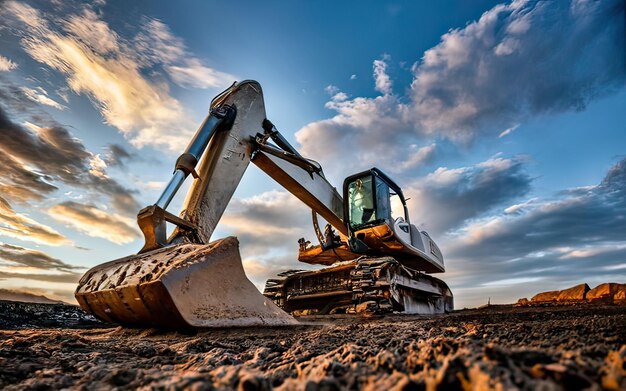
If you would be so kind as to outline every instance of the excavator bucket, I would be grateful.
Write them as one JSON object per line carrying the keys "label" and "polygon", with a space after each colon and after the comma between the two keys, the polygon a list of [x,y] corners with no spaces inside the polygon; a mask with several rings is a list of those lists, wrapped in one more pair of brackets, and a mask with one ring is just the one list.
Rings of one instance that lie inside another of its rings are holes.
{"label": "excavator bucket", "polygon": [[179,329],[183,328],[269,326],[281,326],[294,325],[299,323],[261,294],[245,275],[238,248],[238,240],[234,237],[229,237],[207,244],[179,244],[120,259],[97,266],[88,271],[80,281],[75,296],[82,308],[102,320],[128,326],[147,326]]}

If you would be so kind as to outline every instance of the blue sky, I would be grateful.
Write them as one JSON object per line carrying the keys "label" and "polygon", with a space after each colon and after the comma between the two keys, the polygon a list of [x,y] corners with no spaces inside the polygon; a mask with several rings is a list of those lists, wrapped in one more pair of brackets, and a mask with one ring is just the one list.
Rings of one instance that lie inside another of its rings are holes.
{"label": "blue sky", "polygon": [[[626,63],[623,1],[579,1],[567,2],[440,1],[436,2],[189,2],[4,2],[0,7],[0,156],[6,171],[0,178],[0,287],[33,291],[70,300],[77,279],[88,267],[138,251],[142,244],[133,219],[139,208],[153,203],[170,175],[174,161],[205,114],[211,98],[234,80],[255,79],[263,85],[268,116],[303,155],[319,161],[337,187],[345,176],[376,165],[390,174],[407,192],[413,221],[436,238],[446,258],[447,274],[440,276],[450,284],[459,307],[514,300],[543,290],[564,288],[576,284],[626,280]],[[304,267],[296,262],[298,237],[312,237],[308,210],[254,167],[250,167],[214,237],[236,234],[240,239],[246,272],[257,285],[281,270]]]}

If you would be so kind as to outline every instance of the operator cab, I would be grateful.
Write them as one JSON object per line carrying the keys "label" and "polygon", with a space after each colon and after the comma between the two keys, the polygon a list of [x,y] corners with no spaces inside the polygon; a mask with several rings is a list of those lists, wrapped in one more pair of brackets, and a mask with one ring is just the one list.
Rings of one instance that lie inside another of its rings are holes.
{"label": "operator cab", "polygon": [[440,250],[426,232],[420,231],[410,222],[406,200],[400,187],[379,169],[372,169],[353,175],[344,180],[344,217],[350,237],[349,244],[352,251],[364,254],[368,253],[370,249],[398,254],[394,256],[411,264],[414,269],[430,272],[444,272],[443,258]]}
{"label": "operator cab", "polygon": [[399,216],[408,221],[408,214],[406,208],[406,202],[402,192],[398,185],[377,168],[372,169],[349,177],[344,181],[344,202],[348,205],[344,205],[344,220],[348,222],[349,231],[354,232],[370,227],[386,223],[391,225]]}

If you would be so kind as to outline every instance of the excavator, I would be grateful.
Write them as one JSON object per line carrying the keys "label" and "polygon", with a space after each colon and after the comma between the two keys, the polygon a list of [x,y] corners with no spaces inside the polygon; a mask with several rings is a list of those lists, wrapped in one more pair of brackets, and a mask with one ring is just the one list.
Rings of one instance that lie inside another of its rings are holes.
{"label": "excavator", "polygon": [[[139,211],[137,221],[145,239],[143,248],[136,254],[93,267],[80,280],[74,295],[81,307],[99,319],[130,327],[195,328],[298,325],[297,315],[351,313],[445,313],[453,310],[453,294],[444,282],[429,274],[445,272],[442,253],[431,237],[410,222],[406,200],[400,187],[379,169],[374,168],[347,177],[343,184],[343,196],[328,182],[320,165],[300,154],[281,134],[266,116],[262,90],[259,82],[248,80],[234,84],[212,100],[208,114],[185,150],[176,161],[173,176],[155,203]],[[267,281],[263,295],[248,279],[243,268],[237,239],[233,236],[211,241],[211,237],[250,162],[254,164],[311,209],[314,230],[319,243],[314,245],[304,239],[299,240],[299,261],[328,267],[310,271],[292,270]],[[166,210],[183,183],[190,175],[193,180],[178,216]],[[318,215],[327,222],[323,233],[319,226]],[[174,228],[168,236],[168,224]]]}

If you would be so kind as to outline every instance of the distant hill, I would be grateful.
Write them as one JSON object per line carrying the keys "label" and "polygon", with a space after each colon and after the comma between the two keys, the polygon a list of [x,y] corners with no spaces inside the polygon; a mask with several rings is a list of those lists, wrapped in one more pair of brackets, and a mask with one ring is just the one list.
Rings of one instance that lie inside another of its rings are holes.
{"label": "distant hill", "polygon": [[33,303],[46,304],[66,304],[61,301],[49,299],[48,297],[20,291],[0,288],[0,300],[12,301]]}

